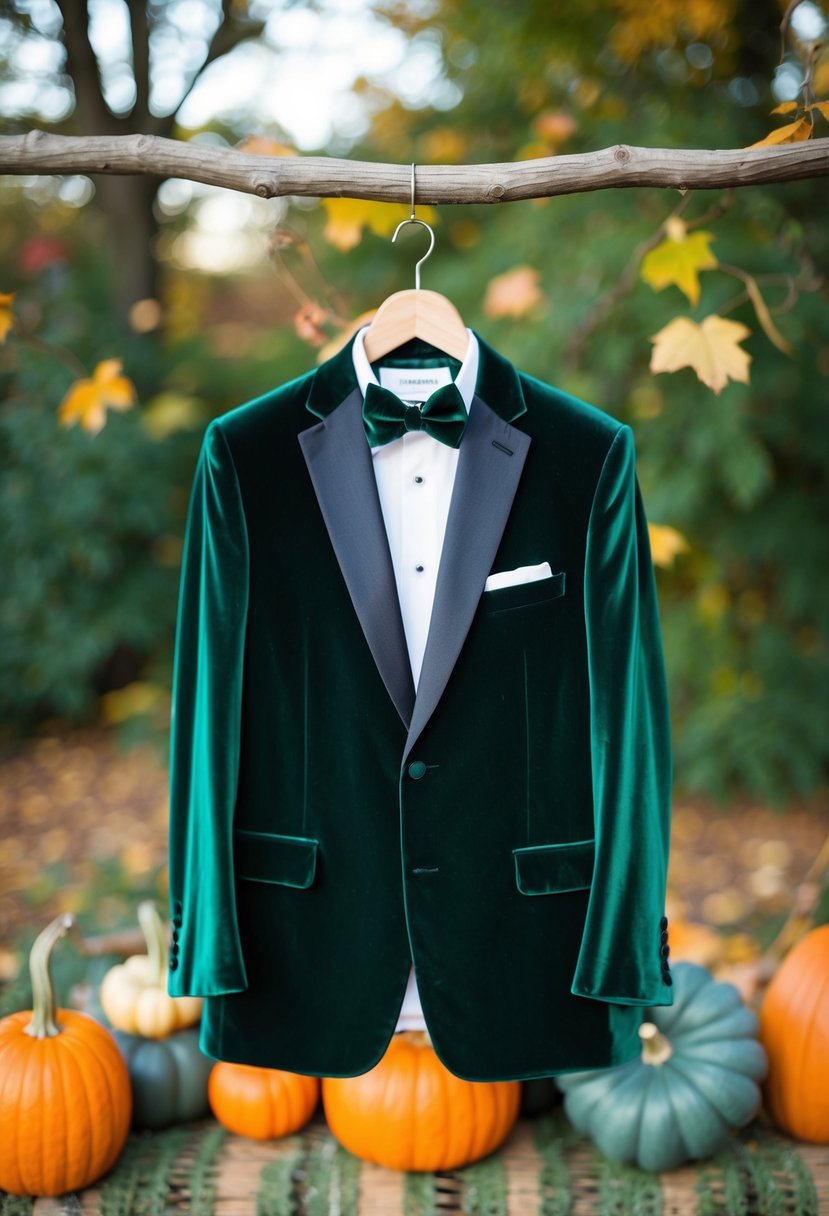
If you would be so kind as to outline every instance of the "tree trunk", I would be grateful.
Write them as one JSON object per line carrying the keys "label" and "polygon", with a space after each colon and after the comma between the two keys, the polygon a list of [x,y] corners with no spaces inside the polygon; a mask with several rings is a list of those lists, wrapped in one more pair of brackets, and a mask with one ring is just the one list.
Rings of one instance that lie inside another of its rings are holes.
{"label": "tree trunk", "polygon": [[94,178],[99,204],[107,222],[113,266],[113,303],[119,319],[125,327],[129,324],[129,310],[137,300],[159,297],[159,268],[155,252],[158,224],[153,207],[159,183],[157,179],[148,177],[112,177],[98,176]]}

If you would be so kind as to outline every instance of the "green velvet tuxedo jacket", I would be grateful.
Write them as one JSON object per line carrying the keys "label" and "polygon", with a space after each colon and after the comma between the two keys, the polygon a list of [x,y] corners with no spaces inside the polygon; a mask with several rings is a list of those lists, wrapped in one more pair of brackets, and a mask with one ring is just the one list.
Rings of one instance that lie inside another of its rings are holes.
{"label": "green velvet tuxedo jacket", "polygon": [[[316,369],[216,418],[206,430],[192,488],[181,571],[171,714],[169,880],[172,932],[168,992],[204,996],[200,1046],[212,1058],[329,1076],[359,1075],[378,1062],[392,1037],[413,959],[423,1012],[436,1053],[451,1071],[469,1080],[524,1079],[625,1062],[637,1054],[642,1007],[672,1003],[664,904],[670,821],[671,759],[668,705],[655,584],[631,429],[597,408],[517,370],[481,338],[478,380],[462,441],[421,678],[415,695],[390,556],[349,344]],[[460,366],[416,339],[382,360],[386,366]],[[485,592],[487,575],[547,561],[553,576]]]}

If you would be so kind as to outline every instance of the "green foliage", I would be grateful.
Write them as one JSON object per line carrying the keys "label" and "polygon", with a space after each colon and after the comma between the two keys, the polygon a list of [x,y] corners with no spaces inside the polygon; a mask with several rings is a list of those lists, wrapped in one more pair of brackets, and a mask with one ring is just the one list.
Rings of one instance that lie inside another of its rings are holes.
{"label": "green foliage", "polygon": [[133,673],[143,657],[165,644],[176,593],[176,565],[158,559],[165,548],[158,543],[176,527],[171,490],[170,453],[147,434],[138,411],[111,415],[104,431],[94,437],[78,427],[62,428],[56,422],[56,408],[73,377],[53,357],[21,348],[15,371],[7,376],[8,392],[0,410],[0,562],[4,574],[0,596],[0,627],[4,640],[4,669],[0,692],[0,722],[21,731],[48,713],[79,719],[94,713],[96,693],[107,687],[107,666],[120,656],[126,673]]}

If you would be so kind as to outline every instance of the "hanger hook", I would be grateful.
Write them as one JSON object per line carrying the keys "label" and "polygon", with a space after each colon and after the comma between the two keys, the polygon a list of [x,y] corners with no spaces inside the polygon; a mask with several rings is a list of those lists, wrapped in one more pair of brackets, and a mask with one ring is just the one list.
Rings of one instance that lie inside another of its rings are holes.
{"label": "hanger hook", "polygon": [[409,218],[404,220],[399,223],[392,237],[392,243],[396,242],[400,230],[407,225],[416,224],[424,227],[430,234],[430,243],[426,253],[415,265],[415,289],[420,290],[420,268],[430,256],[434,248],[435,242],[435,234],[430,225],[424,221],[416,218],[415,213],[415,163],[411,164],[411,214]]}

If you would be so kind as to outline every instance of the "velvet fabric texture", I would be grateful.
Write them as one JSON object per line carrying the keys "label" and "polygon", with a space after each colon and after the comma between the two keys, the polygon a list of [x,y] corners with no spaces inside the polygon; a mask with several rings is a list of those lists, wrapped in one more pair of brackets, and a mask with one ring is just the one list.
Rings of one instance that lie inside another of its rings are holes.
{"label": "velvet fabric texture", "polygon": [[[436,1052],[451,1071],[469,1080],[525,1079],[623,1063],[637,1055],[642,1007],[672,1003],[664,904],[670,821],[671,757],[667,694],[654,578],[631,429],[593,406],[517,370],[480,338],[480,369],[459,459],[422,674],[415,694],[349,344],[319,368],[215,419],[205,433],[191,494],[181,573],[171,717],[169,879],[173,931],[168,990],[205,997],[200,1047],[213,1058],[325,1076],[359,1075],[378,1062],[391,1039],[413,959],[423,1011]],[[382,360],[383,365],[459,368],[457,362],[415,339]],[[484,592],[487,575],[546,561],[553,577]]]}

